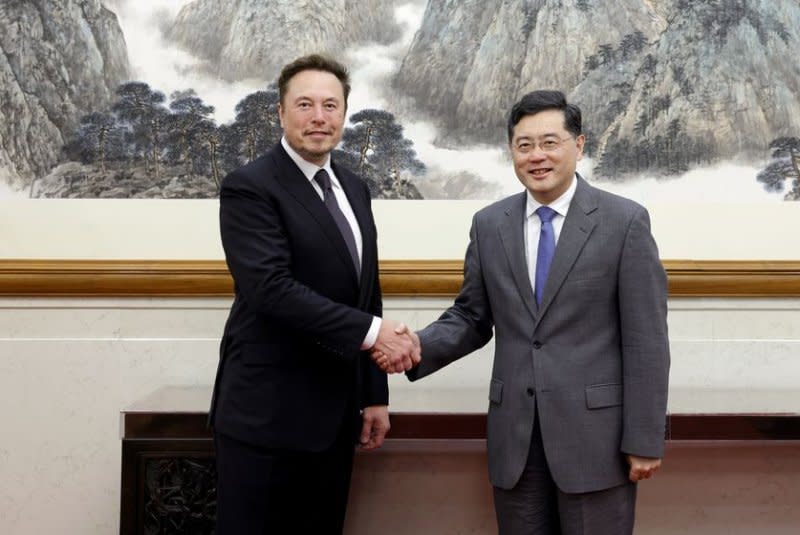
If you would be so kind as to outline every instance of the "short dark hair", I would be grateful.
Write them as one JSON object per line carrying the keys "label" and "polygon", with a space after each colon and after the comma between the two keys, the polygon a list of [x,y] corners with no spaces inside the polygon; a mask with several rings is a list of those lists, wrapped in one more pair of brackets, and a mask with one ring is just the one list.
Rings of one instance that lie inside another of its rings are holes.
{"label": "short dark hair", "polygon": [[346,106],[350,90],[350,82],[348,70],[345,66],[329,57],[319,54],[310,54],[296,59],[283,67],[279,76],[278,81],[279,100],[282,104],[288,88],[289,81],[296,75],[301,72],[308,70],[312,70],[328,72],[334,75],[342,84],[345,102]]}
{"label": "short dark hair", "polygon": [[545,110],[561,110],[564,115],[564,128],[576,137],[582,134],[582,121],[581,110],[577,105],[568,103],[563,92],[555,90],[536,90],[525,95],[513,105],[508,118],[508,134],[509,144],[512,140],[514,128],[524,116],[534,115]]}

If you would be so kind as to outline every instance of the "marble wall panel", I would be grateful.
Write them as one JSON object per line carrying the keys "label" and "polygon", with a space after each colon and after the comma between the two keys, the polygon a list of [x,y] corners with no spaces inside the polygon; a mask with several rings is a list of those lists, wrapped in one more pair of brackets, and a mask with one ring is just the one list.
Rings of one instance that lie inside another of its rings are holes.
{"label": "marble wall panel", "polygon": [[[231,299],[34,299],[4,298],[0,300],[0,402],[4,408],[0,446],[0,523],[4,534],[54,533],[83,535],[108,534],[118,532],[120,455],[119,410],[160,386],[170,384],[211,384],[217,364],[218,341]],[[800,522],[788,503],[799,503],[797,450],[750,449],[748,453],[724,448],[677,453],[657,485],[643,486],[640,511],[641,533],[691,533],[691,526],[703,525],[703,533],[763,533],[754,526],[767,525],[769,533],[787,533]],[[797,393],[800,375],[800,299],[673,299],[670,303],[670,323],[673,358],[672,387],[694,389],[698,395],[725,387]],[[491,344],[430,378],[413,384],[398,376],[390,379],[393,410],[484,411],[493,350]],[[386,315],[418,328],[435,319],[453,300],[426,298],[387,298]],[[682,525],[675,524],[682,514],[689,520]]]}
{"label": "marble wall panel", "polygon": [[210,384],[216,368],[216,340],[107,340],[0,340],[0,400],[6,409],[3,425],[3,439],[0,443],[0,523],[7,534],[53,533],[66,534],[101,534],[118,532],[120,459],[119,410],[163,384]]}

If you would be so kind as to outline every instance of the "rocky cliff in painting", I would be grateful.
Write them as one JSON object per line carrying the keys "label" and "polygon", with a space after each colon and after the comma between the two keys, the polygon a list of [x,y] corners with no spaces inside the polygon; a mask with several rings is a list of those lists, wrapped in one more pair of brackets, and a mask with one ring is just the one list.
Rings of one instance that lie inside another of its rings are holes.
{"label": "rocky cliff in painting", "polygon": [[0,5],[0,181],[3,175],[12,188],[18,190],[27,188],[36,176],[43,175],[58,162],[67,136],[75,130],[81,115],[88,109],[106,105],[120,82],[128,77],[128,63],[125,42],[114,14],[103,7],[99,0],[4,0]]}
{"label": "rocky cliff in painting", "polygon": [[693,164],[731,158],[766,158],[771,140],[800,133],[800,27],[800,3],[792,0],[711,0],[707,1],[595,0],[488,0],[429,2],[423,23],[394,81],[395,88],[414,95],[418,106],[438,119],[447,132],[442,142],[504,140],[506,113],[514,99],[534,88],[559,88],[584,109],[584,124],[590,134],[589,147],[600,175],[612,178],[643,171],[675,175]]}
{"label": "rocky cliff in painting", "polygon": [[210,72],[227,80],[254,78],[275,79],[282,64],[305,53],[322,52],[337,56],[350,46],[369,42],[390,43],[398,39],[400,30],[394,19],[394,2],[387,0],[320,0],[313,2],[290,0],[228,0],[196,0],[186,5],[179,13],[174,24],[167,32],[167,37],[206,62],[206,67]]}

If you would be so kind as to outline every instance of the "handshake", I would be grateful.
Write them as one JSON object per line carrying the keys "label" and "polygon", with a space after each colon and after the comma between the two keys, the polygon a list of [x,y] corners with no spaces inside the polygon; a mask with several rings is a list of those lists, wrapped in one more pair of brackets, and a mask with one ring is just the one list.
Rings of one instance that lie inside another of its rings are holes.
{"label": "handshake", "polygon": [[418,364],[421,360],[421,349],[419,337],[404,324],[383,318],[376,342],[370,350],[372,359],[384,373],[401,373],[409,370]]}

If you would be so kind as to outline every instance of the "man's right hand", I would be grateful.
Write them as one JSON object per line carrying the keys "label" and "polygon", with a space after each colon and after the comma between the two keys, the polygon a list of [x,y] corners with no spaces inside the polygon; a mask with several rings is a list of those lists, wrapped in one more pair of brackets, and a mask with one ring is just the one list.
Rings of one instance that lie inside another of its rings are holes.
{"label": "man's right hand", "polygon": [[376,342],[371,351],[371,356],[378,366],[386,373],[401,373],[409,370],[419,363],[421,359],[421,352],[419,340],[416,334],[409,330],[405,324],[383,318]]}

